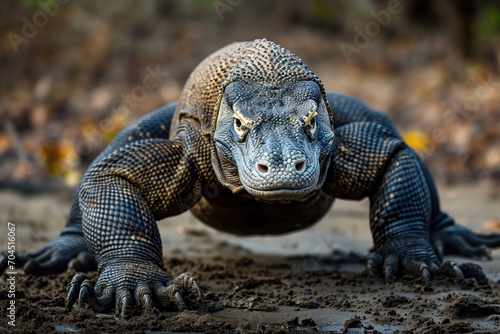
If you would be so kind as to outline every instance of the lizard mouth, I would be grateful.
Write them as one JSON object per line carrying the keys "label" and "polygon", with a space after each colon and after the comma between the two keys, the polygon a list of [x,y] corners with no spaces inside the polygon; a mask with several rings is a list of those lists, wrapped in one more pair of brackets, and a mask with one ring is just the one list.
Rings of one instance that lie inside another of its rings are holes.
{"label": "lizard mouth", "polygon": [[269,190],[261,190],[255,189],[243,184],[246,191],[253,196],[263,200],[270,201],[287,201],[298,200],[308,198],[308,195],[315,190],[315,184],[310,185],[310,186],[298,189],[289,189],[285,188]]}
{"label": "lizard mouth", "polygon": [[[319,178],[319,174],[312,172],[318,170],[315,166],[311,165],[310,167],[305,169],[301,176],[294,180],[284,179],[283,178],[277,182],[273,182],[264,178],[256,173],[249,173],[245,170],[238,169],[241,183],[248,194],[260,200],[272,202],[280,202],[299,201],[307,199],[317,189],[317,185]],[[304,177],[304,173],[309,176]]]}

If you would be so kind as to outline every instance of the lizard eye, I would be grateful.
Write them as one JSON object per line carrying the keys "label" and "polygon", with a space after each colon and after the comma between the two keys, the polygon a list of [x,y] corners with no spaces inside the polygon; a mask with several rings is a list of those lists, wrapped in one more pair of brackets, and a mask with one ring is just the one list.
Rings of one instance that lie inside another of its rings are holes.
{"label": "lizard eye", "polygon": [[312,102],[313,104],[312,108],[308,116],[304,120],[306,128],[306,132],[310,135],[311,138],[313,138],[315,133],[316,133],[317,127],[317,122],[316,117],[317,119],[317,114],[316,110],[318,105],[314,102]]}
{"label": "lizard eye", "polygon": [[315,133],[317,129],[317,125],[316,116],[312,117],[309,123],[309,130],[314,136],[314,132]]}
{"label": "lizard eye", "polygon": [[242,120],[240,120],[235,114],[234,119],[234,129],[240,140],[244,139],[249,129],[247,126],[243,124]]}

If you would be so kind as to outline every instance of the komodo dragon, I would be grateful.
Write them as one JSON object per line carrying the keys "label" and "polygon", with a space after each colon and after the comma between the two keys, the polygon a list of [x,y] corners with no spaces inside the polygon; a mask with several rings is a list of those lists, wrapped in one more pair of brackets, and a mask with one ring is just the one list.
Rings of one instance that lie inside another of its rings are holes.
{"label": "komodo dragon", "polygon": [[[189,210],[204,223],[220,230],[240,235],[285,233],[306,228],[319,220],[329,209],[335,198],[355,200],[370,198],[370,225],[375,246],[367,258],[367,271],[391,281],[403,274],[419,275],[427,285],[437,275],[446,275],[459,279],[469,278],[484,279],[484,274],[478,264],[442,262],[443,255],[456,254],[468,257],[489,257],[489,247],[500,247],[500,234],[479,235],[455,224],[452,218],[441,211],[436,188],[427,169],[415,153],[407,146],[385,114],[371,109],[356,99],[335,93],[327,93],[319,79],[299,57],[270,41],[260,40],[230,44],[209,56],[191,73],[178,102],[159,109],[144,117],[135,125],[125,129],[91,165],[79,186],[67,224],[60,236],[35,253],[19,256],[17,264],[32,274],[47,274],[62,271],[68,266],[85,270],[93,262],[86,249],[97,259],[99,275],[95,288],[83,273],[72,280],[66,306],[70,309],[77,299],[100,312],[114,307],[117,314],[126,318],[135,302],[146,309],[157,303],[164,307],[185,308],[183,297],[189,293],[202,297],[196,279],[186,273],[172,280],[166,273],[162,259],[162,245],[156,221]],[[0,273],[6,269],[6,257],[0,260]]]}

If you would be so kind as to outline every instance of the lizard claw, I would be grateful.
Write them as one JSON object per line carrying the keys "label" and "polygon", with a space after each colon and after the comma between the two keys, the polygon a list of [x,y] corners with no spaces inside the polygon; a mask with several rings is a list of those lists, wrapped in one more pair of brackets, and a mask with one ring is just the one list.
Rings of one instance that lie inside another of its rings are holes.
{"label": "lizard claw", "polygon": [[398,274],[399,270],[398,271],[399,259],[395,254],[390,254],[385,258],[384,263],[384,270],[386,282],[389,283],[393,282],[396,278]]}
{"label": "lizard claw", "polygon": [[424,286],[431,286],[433,278],[438,276],[445,277],[449,277],[460,283],[464,283],[466,278],[474,278],[480,286],[488,283],[488,280],[481,267],[475,263],[468,263],[458,264],[452,261],[447,261],[441,264],[434,258],[427,258],[424,260],[417,261],[415,255],[409,254],[399,254],[390,253],[384,257],[377,253],[371,253],[368,257],[366,264],[368,273],[372,276],[385,276],[385,279],[388,284],[392,282],[398,277],[405,274],[415,275],[420,277]]}
{"label": "lizard claw", "polygon": [[95,289],[100,293],[96,293],[92,284],[86,274],[82,273],[75,275],[70,284],[65,306],[67,311],[70,311],[73,305],[78,301],[79,306],[83,308],[85,304],[89,304],[96,312],[102,312],[108,309],[113,299],[114,289],[104,289],[104,291],[99,291],[101,289]]}
{"label": "lizard claw", "polygon": [[177,278],[170,282],[168,286],[164,286],[158,283],[155,287],[155,293],[163,307],[170,308],[175,304],[178,310],[183,310],[187,308],[183,298],[183,294],[190,294],[194,296],[199,302],[203,304],[204,300],[203,295],[197,282],[191,275],[187,273],[183,273],[177,277]]}
{"label": "lizard claw", "polygon": [[482,268],[478,264],[470,262],[469,262],[458,265],[460,269],[463,274],[464,278],[474,278],[480,286],[481,285],[485,285],[489,282]]}
{"label": "lizard claw", "polygon": [[421,261],[417,263],[417,264],[418,271],[420,272],[423,284],[426,286],[432,285],[431,284],[431,275],[429,271],[429,269],[427,265],[424,261]]}
{"label": "lizard claw", "polygon": [[[83,236],[79,234],[66,234],[58,237],[45,245],[36,252],[23,254],[16,257],[15,263],[17,267],[21,267],[26,274],[40,276],[59,273],[67,269],[73,269],[85,272],[97,269],[97,265],[93,256],[87,251],[87,247]],[[6,268],[7,264],[7,253],[0,255],[0,274],[2,274]]]}
{"label": "lizard claw", "polygon": [[118,318],[126,319],[130,317],[133,305],[133,300],[131,292],[126,288],[122,288],[117,291],[116,292],[116,297],[117,303],[115,309],[115,316]]}
{"label": "lizard claw", "polygon": [[490,248],[495,248],[500,247],[500,234],[495,233],[489,234],[477,234],[461,226],[455,225],[451,225],[435,231],[431,232],[431,237],[432,243],[437,255],[441,259],[446,255],[458,255],[470,258],[491,260],[491,253]]}
{"label": "lizard claw", "polygon": [[442,276],[452,278],[459,283],[463,284],[465,281],[465,279],[472,278],[476,280],[479,285],[486,285],[488,282],[488,280],[482,269],[478,264],[469,262],[468,263],[458,264],[453,261],[446,261],[434,272],[434,276]]}
{"label": "lizard claw", "polygon": [[97,264],[95,259],[90,252],[86,251],[82,251],[74,258],[70,260],[67,266],[68,270],[74,270],[78,272],[82,272],[95,271],[97,268]]}
{"label": "lizard claw", "polygon": [[366,263],[368,272],[373,276],[384,276],[387,284],[391,283],[399,277],[406,275],[419,276],[426,287],[430,284],[433,274],[439,267],[439,261],[430,245],[424,242],[411,240],[402,240],[390,243],[386,246],[381,248],[380,251],[373,252],[369,255]]}
{"label": "lizard claw", "polygon": [[151,290],[147,284],[140,282],[137,287],[134,293],[135,300],[137,304],[141,305],[145,310],[149,310],[152,309],[152,294]]}
{"label": "lizard claw", "polygon": [[460,267],[456,262],[452,261],[445,261],[441,266],[441,270],[444,275],[453,277],[460,282],[463,282],[465,279],[464,275]]}
{"label": "lizard claw", "polygon": [[377,277],[380,276],[380,267],[381,269],[383,262],[384,264],[384,257],[378,253],[372,252],[367,256],[366,261],[366,266],[368,274],[373,277]]}
{"label": "lizard claw", "polygon": [[115,301],[115,315],[120,318],[129,318],[135,305],[139,305],[145,310],[150,310],[156,300],[163,308],[181,310],[187,309],[184,296],[191,294],[202,304],[204,300],[200,288],[196,280],[189,274],[185,273],[172,280],[164,274],[160,268],[152,263],[146,262],[131,262],[115,261],[105,266],[94,288],[91,282],[85,274],[77,274],[71,282],[66,302],[66,308],[69,312],[78,299],[80,308],[89,305],[95,312],[103,312],[109,310]]}
{"label": "lizard claw", "polygon": [[81,273],[74,276],[69,286],[69,291],[66,299],[65,306],[66,310],[69,311],[77,300],[78,298],[78,293],[79,289],[83,282],[83,281],[87,279],[87,275]]}

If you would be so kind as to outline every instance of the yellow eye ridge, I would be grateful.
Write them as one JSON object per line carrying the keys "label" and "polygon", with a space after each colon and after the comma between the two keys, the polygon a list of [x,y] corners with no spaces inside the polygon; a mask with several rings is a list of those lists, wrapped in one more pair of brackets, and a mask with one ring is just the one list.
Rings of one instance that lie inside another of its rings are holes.
{"label": "yellow eye ridge", "polygon": [[235,107],[233,110],[234,115],[243,123],[243,125],[249,129],[250,129],[252,124],[251,123],[250,121],[246,121],[237,110]]}
{"label": "yellow eye ridge", "polygon": [[310,114],[309,114],[305,120],[305,124],[308,125],[310,123],[311,119],[312,119],[317,116],[317,111],[316,113],[317,108],[316,103],[313,110]]}

